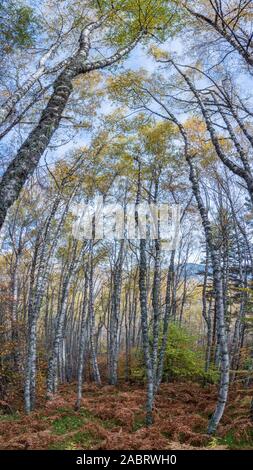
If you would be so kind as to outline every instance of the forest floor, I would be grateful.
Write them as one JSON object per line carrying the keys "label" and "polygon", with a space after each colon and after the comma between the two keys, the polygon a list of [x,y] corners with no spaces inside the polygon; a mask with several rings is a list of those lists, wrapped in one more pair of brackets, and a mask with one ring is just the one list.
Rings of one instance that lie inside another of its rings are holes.
{"label": "forest floor", "polygon": [[144,422],[144,416],[145,390],[140,386],[123,384],[118,387],[106,386],[99,388],[92,384],[84,386],[84,395],[81,408],[78,412],[74,411],[75,397],[75,384],[61,387],[57,396],[51,401],[46,402],[42,395],[37,399],[37,409],[28,416],[17,411],[12,414],[0,414],[0,449],[65,449],[69,450],[82,449],[156,450],[177,449],[187,450],[198,449],[253,449],[253,427],[249,418],[249,409],[253,391],[249,389],[239,389],[231,391],[228,405],[217,436],[212,438],[206,435],[206,431],[208,419],[214,408],[217,395],[216,387],[212,386],[204,387],[198,384],[190,383],[173,383],[162,385],[156,400],[153,426],[146,428]]}

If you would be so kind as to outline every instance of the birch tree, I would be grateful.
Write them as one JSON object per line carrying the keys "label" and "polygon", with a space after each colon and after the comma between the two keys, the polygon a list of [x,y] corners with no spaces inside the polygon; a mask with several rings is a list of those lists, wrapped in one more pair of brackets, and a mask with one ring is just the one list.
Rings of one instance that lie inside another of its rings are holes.
{"label": "birch tree", "polygon": [[[138,43],[146,35],[157,27],[156,21],[162,22],[167,12],[162,1],[158,8],[158,15],[150,16],[149,3],[144,1],[141,6],[134,1],[120,7],[111,7],[102,14],[95,9],[93,16],[84,26],[80,33],[76,51],[62,64],[58,64],[59,72],[52,84],[52,93],[41,114],[37,123],[21,146],[16,155],[2,175],[0,186],[0,227],[4,223],[8,208],[14,203],[27,180],[36,168],[41,157],[48,146],[53,135],[59,127],[63,112],[67,104],[73,89],[73,80],[79,76],[87,74],[95,70],[102,70],[117,63],[131,52]],[[92,34],[109,26],[111,20],[117,18],[115,14],[119,15],[121,11],[123,15],[129,14],[129,24],[126,20],[124,33],[129,26],[130,32],[127,37],[120,37],[124,45],[118,47],[116,51],[106,58],[89,58],[91,47]]]}

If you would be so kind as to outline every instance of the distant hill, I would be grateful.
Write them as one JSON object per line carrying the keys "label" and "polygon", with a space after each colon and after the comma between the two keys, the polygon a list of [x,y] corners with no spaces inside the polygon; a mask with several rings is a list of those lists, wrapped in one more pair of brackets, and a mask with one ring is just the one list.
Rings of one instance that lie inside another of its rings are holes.
{"label": "distant hill", "polygon": [[[192,263],[188,263],[186,266],[186,273],[187,277],[192,277],[203,276],[205,271],[205,266],[204,264]],[[211,275],[212,271],[210,267],[209,268],[209,275]]]}

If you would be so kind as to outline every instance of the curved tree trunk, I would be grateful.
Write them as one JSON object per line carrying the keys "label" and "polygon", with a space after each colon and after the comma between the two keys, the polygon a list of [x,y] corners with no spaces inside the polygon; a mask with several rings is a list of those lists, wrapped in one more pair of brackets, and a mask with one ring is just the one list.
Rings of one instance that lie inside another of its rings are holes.
{"label": "curved tree trunk", "polygon": [[87,59],[90,47],[90,42],[89,38],[92,31],[101,25],[100,20],[99,22],[88,25],[81,35],[79,40],[80,46],[78,50],[65,67],[53,84],[53,92],[50,99],[42,113],[38,124],[32,131],[20,148],[16,156],[3,174],[0,184],[0,230],[4,222],[8,209],[17,199],[28,178],[33,172],[37,166],[53,135],[59,126],[62,115],[73,89],[72,80],[81,74],[85,74],[98,69],[102,69],[117,62],[132,50],[142,37],[143,33],[142,31],[133,42],[120,50],[108,58],[88,63]]}

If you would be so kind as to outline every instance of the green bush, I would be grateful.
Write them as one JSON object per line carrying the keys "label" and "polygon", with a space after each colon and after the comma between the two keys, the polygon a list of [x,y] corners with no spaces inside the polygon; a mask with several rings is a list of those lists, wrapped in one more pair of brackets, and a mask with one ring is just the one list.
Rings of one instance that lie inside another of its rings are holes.
{"label": "green bush", "polygon": [[[216,383],[219,375],[217,370],[212,366],[207,373],[205,370],[204,356],[205,354],[204,350],[197,345],[196,337],[185,328],[175,323],[171,323],[169,327],[169,332],[164,360],[163,381],[183,380],[202,381],[206,381],[212,383]],[[145,371],[142,352],[137,357],[135,367],[132,373],[133,378],[138,379],[143,379],[145,375]]]}
{"label": "green bush", "polygon": [[195,336],[188,332],[185,327],[181,327],[173,322],[170,326],[165,356],[163,380],[184,379],[198,380],[205,379],[212,382],[216,382],[218,378],[218,374],[216,370],[211,368],[207,374],[204,369],[204,353],[203,349],[197,346],[197,342]]}

